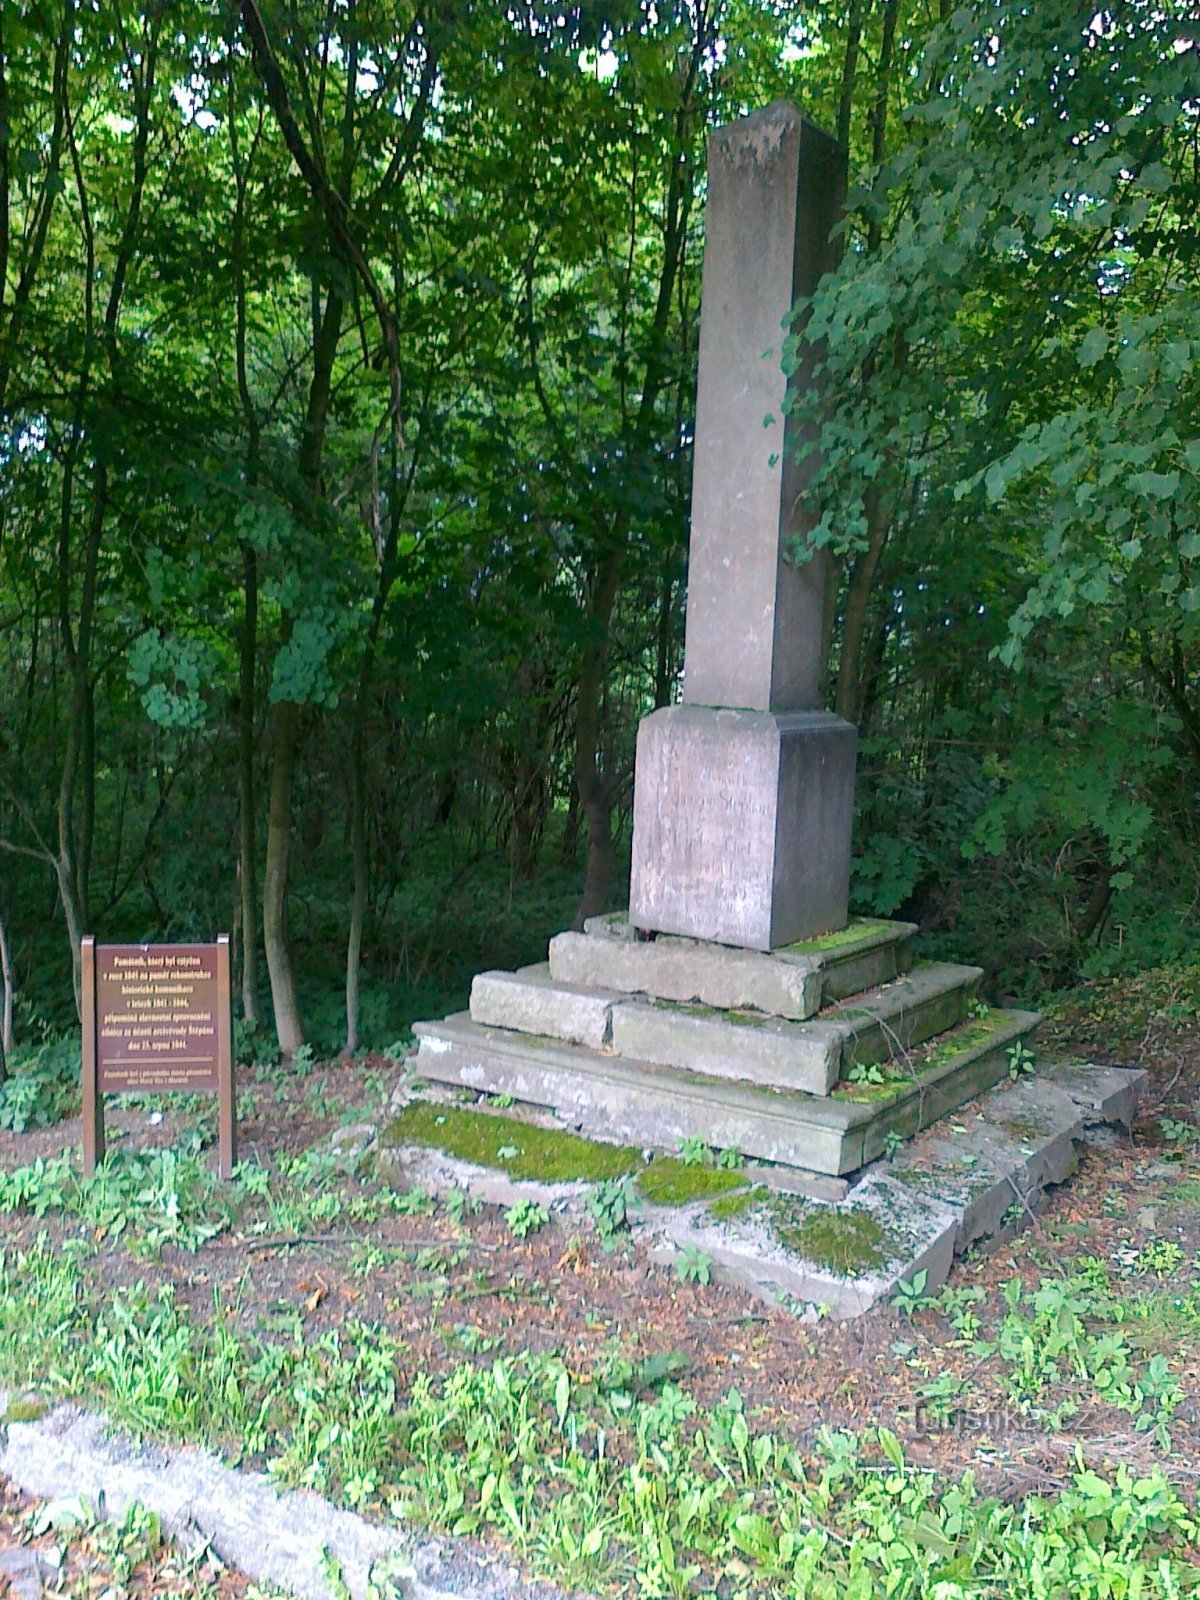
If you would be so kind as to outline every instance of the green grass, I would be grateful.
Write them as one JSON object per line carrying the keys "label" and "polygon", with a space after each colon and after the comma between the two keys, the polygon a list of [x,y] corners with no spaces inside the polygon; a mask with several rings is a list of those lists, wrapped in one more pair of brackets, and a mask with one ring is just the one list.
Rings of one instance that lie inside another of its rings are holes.
{"label": "green grass", "polygon": [[564,1130],[549,1129],[484,1112],[416,1101],[407,1107],[391,1122],[383,1134],[383,1143],[396,1147],[411,1145],[440,1149],[461,1160],[506,1172],[516,1178],[544,1182],[603,1181],[631,1173],[642,1164],[639,1150],[588,1140]]}
{"label": "green grass", "polygon": [[[111,1418],[138,1433],[224,1448],[265,1468],[280,1485],[303,1485],[355,1508],[470,1537],[490,1536],[553,1581],[594,1593],[685,1597],[698,1593],[845,1600],[885,1593],[944,1597],[1035,1595],[1076,1600],[1171,1600],[1194,1591],[1195,1511],[1160,1470],[1078,1468],[1050,1492],[999,1498],[982,1493],[970,1472],[949,1478],[905,1462],[901,1441],[885,1427],[860,1439],[827,1429],[811,1449],[753,1425],[736,1390],[705,1404],[666,1377],[650,1396],[580,1379],[557,1352],[501,1354],[407,1382],[404,1340],[368,1323],[313,1338],[299,1325],[279,1340],[251,1339],[221,1305],[207,1321],[178,1304],[171,1289],[115,1288],[41,1242],[24,1253],[0,1252],[0,1380],[102,1404]],[[1041,1299],[1013,1307],[1013,1338],[1040,1351],[1063,1320],[1060,1301],[1042,1309]]]}

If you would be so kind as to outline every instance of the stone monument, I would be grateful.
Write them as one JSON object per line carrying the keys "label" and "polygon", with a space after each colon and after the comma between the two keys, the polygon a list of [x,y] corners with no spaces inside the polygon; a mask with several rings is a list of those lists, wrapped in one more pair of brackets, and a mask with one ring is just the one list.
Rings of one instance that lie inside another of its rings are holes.
{"label": "stone monument", "polygon": [[636,927],[765,951],[843,927],[847,915],[856,731],[823,709],[825,555],[798,560],[810,525],[799,506],[808,470],[796,462],[796,424],[786,409],[787,392],[812,382],[803,368],[785,380],[781,349],[796,299],[812,292],[836,258],[831,236],[843,206],[846,178],[845,151],[782,101],[718,131],[710,145],[682,706],[662,708],[644,720],[638,733],[630,917]]}
{"label": "stone monument", "polygon": [[661,1151],[693,1138],[793,1171],[790,1181],[835,1185],[905,1137],[1008,1076],[1007,1050],[1033,1032],[1036,1014],[986,1009],[976,999],[980,968],[913,961],[914,926],[902,922],[847,922],[856,730],[822,708],[825,558],[793,559],[808,533],[788,390],[813,382],[804,368],[784,378],[782,343],[795,298],[812,290],[835,257],[830,238],[844,200],[845,152],[789,105],[779,103],[716,132],[710,150],[683,702],[645,717],[638,734],[630,910],[554,937],[546,964],[475,976],[469,1012],[418,1025],[417,1072],[428,1079],[550,1110],[567,1125]]}

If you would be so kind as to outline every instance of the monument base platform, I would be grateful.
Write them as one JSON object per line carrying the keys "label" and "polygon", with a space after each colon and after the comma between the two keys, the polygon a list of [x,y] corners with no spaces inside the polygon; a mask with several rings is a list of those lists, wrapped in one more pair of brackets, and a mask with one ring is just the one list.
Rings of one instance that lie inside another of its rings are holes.
{"label": "monument base platform", "polygon": [[602,918],[551,941],[549,962],[513,973],[485,972],[474,979],[470,1010],[436,1023],[417,1023],[417,1073],[433,1080],[551,1110],[565,1125],[621,1142],[670,1152],[689,1139],[812,1173],[842,1176],[855,1170],[1007,1076],[1012,1047],[1029,1039],[1041,1019],[1034,1013],[988,1008],[976,999],[981,969],[945,963],[912,964],[913,927],[909,924],[855,923],[838,935],[767,955],[671,937],[639,939],[624,918]]}
{"label": "monument base platform", "polygon": [[779,713],[714,708],[687,704],[661,708],[640,722],[637,745],[629,921],[637,928],[765,951],[844,927],[847,916],[857,732],[850,724],[825,711]]}

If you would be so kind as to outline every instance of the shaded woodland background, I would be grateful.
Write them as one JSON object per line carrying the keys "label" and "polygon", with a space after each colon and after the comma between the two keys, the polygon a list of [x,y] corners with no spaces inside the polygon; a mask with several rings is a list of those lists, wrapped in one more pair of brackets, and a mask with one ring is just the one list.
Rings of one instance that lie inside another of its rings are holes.
{"label": "shaded woodland background", "polygon": [[862,729],[854,907],[920,921],[929,950],[985,962],[994,989],[1023,996],[1186,955],[1196,936],[1200,678],[1200,55],[1182,3],[1079,12],[1078,7],[859,0],[808,6],[764,0],[434,0],[21,0],[0,7],[0,939],[10,1048],[71,1028],[77,938],[201,938],[232,927],[239,951],[244,1042],[323,1052],[389,1042],[414,1017],[460,1002],[473,969],[536,959],[556,928],[623,899],[636,721],[679,688],[707,130],[783,94],[849,142],[854,183],[844,256],[789,340],[816,340],[827,379],[813,507],[839,570],[828,701]]}

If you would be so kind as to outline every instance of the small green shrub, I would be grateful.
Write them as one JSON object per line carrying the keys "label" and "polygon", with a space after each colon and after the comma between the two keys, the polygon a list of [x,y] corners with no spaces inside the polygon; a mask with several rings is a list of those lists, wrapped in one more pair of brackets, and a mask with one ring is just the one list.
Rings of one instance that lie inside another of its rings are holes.
{"label": "small green shrub", "polygon": [[72,1114],[78,1107],[81,1081],[81,1056],[78,1036],[69,1035],[30,1046],[18,1047],[11,1052],[8,1061],[8,1076],[0,1087],[0,1127],[16,1133],[51,1125]]}

